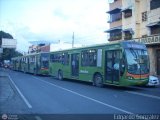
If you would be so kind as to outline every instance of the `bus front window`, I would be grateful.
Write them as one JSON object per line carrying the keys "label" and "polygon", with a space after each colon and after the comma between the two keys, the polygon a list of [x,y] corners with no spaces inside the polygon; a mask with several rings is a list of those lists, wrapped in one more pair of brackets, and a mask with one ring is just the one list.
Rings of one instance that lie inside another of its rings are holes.
{"label": "bus front window", "polygon": [[142,49],[127,49],[125,50],[126,54],[127,61],[128,67],[128,72],[132,74],[145,74],[149,73],[149,61],[147,51]]}

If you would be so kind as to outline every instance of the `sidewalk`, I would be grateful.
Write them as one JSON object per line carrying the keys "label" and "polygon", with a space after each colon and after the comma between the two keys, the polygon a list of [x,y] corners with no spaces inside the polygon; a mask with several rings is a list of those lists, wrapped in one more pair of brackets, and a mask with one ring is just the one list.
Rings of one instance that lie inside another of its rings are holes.
{"label": "sidewalk", "polygon": [[[0,68],[0,114],[13,114],[17,115],[18,114],[22,114],[31,113],[31,111],[29,111],[27,107],[21,97],[16,89],[10,80],[8,76],[11,71],[12,73],[12,71],[8,69]],[[19,119],[19,116],[18,117]]]}
{"label": "sidewalk", "polygon": [[0,77],[7,77],[8,75],[8,74],[5,70],[5,68],[1,68],[0,66]]}
{"label": "sidewalk", "polygon": [[8,77],[8,73],[4,70],[6,69],[0,68],[0,111],[2,109],[5,104],[7,104],[8,100],[10,100],[14,95],[14,91],[10,84],[9,78]]}

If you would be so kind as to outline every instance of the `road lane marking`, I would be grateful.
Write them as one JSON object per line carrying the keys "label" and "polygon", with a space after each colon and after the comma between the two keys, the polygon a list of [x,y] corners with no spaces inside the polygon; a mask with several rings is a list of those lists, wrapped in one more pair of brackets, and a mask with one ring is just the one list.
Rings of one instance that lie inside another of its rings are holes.
{"label": "road lane marking", "polygon": [[32,77],[46,83],[58,88],[62,89],[63,90],[67,91],[71,93],[79,96],[87,99],[95,102],[105,106],[109,107],[113,109],[115,109],[119,111],[123,112],[127,114],[134,114],[130,112],[117,107],[111,105],[100,101],[90,97],[83,95],[79,93],[66,88],[60,86],[49,82],[47,82],[39,78],[35,77]]}
{"label": "road lane marking", "polygon": [[12,83],[22,98],[28,107],[28,108],[32,108],[32,106],[25,97],[16,85],[13,81],[11,77],[8,75],[9,78]]}
{"label": "road lane marking", "polygon": [[125,92],[133,94],[139,95],[152,98],[160,100],[160,97],[158,96],[151,95],[147,94],[141,93],[130,91],[125,91]]}
{"label": "road lane marking", "polygon": [[42,118],[38,116],[35,116],[36,120],[42,120]]}

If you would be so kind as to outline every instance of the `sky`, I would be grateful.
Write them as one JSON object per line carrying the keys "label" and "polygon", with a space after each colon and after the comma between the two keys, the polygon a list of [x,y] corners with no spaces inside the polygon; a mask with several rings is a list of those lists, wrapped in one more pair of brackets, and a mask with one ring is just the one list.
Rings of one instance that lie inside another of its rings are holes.
{"label": "sky", "polygon": [[108,11],[108,0],[0,0],[0,29],[11,34],[17,41],[17,50],[23,52],[27,52],[30,45],[34,41],[42,41],[56,44],[60,41],[64,43],[71,43],[72,41],[73,31],[74,33],[74,44],[88,45],[106,43],[107,41],[107,34],[103,32],[109,28],[107,21],[107,16],[106,11]]}

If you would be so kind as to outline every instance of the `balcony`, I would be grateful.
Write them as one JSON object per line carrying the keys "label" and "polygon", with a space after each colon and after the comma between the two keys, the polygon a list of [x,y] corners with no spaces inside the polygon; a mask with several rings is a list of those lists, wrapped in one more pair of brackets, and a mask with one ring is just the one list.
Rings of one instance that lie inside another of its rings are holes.
{"label": "balcony", "polygon": [[117,26],[119,27],[115,27],[105,31],[103,32],[109,33],[115,31],[121,31],[122,30],[122,26]]}
{"label": "balcony", "polygon": [[151,10],[155,9],[160,8],[160,1],[158,0],[151,0],[150,3],[150,8]]}
{"label": "balcony", "polygon": [[110,23],[110,27],[111,29],[119,26],[122,26],[122,20],[117,20],[119,21],[115,21]]}
{"label": "balcony", "polygon": [[156,8],[158,9],[154,9],[147,12],[148,14],[147,22],[148,24],[153,23],[160,21],[160,16],[159,11],[160,13],[160,8]]}
{"label": "balcony", "polygon": [[116,8],[121,8],[122,6],[122,0],[118,0],[114,2],[109,4],[110,10],[112,10]]}
{"label": "balcony", "polygon": [[121,40],[122,38],[122,34],[121,29],[122,31],[121,27],[115,27],[117,28],[113,28],[107,31],[109,34],[110,32],[110,38],[107,40],[110,41]]}
{"label": "balcony", "polygon": [[109,38],[108,41],[111,41],[122,40],[122,36],[113,36]]}
{"label": "balcony", "polygon": [[125,37],[124,35],[124,40],[131,40],[132,39],[132,35],[126,35]]}
{"label": "balcony", "polygon": [[155,35],[160,34],[160,25],[158,25],[150,27],[151,35]]}

